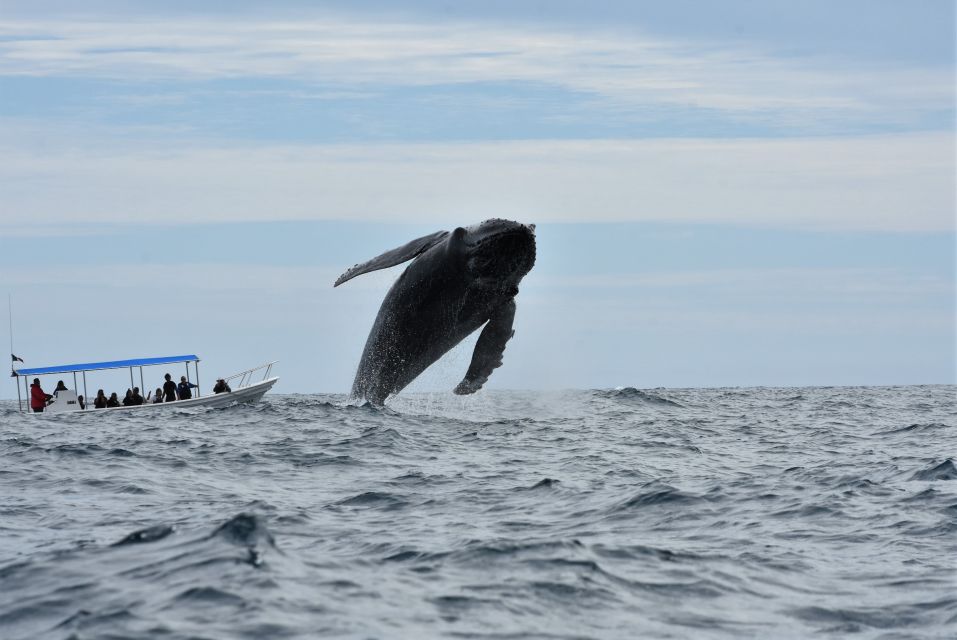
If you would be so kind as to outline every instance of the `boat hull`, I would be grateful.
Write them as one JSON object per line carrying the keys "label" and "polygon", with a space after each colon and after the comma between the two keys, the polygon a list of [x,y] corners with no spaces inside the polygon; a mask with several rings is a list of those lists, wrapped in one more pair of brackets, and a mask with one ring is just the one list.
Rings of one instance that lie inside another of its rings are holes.
{"label": "boat hull", "polygon": [[31,415],[48,415],[52,413],[57,415],[81,413],[130,412],[135,412],[179,408],[191,408],[198,407],[209,408],[224,407],[236,404],[259,402],[262,398],[274,385],[280,378],[272,377],[257,383],[242,387],[230,392],[202,396],[194,398],[172,402],[155,403],[131,406],[125,406],[102,409],[94,409],[88,405],[85,410],[81,410],[54,412],[45,412]]}

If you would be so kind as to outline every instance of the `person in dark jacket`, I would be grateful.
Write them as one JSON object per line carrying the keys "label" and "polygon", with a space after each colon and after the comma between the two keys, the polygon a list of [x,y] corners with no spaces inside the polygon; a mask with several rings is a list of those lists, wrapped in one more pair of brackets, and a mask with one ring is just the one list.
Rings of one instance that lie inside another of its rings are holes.
{"label": "person in dark jacket", "polygon": [[116,392],[112,392],[107,402],[107,408],[112,408],[121,406]]}
{"label": "person in dark jacket", "polygon": [[165,381],[163,385],[164,402],[173,402],[177,400],[176,389],[176,384],[171,380],[171,376],[168,372],[165,376]]}
{"label": "person in dark jacket", "polygon": [[177,392],[180,400],[190,399],[192,396],[191,389],[199,386],[187,381],[185,376],[181,376],[181,380],[177,386]]}
{"label": "person in dark jacket", "polygon": [[140,392],[139,387],[134,387],[132,391],[132,405],[136,406],[144,404],[144,399]]}
{"label": "person in dark jacket", "polygon": [[122,402],[122,406],[132,406],[135,404],[133,399],[132,390],[128,389]]}
{"label": "person in dark jacket", "polygon": [[99,389],[95,398],[94,403],[94,409],[102,409],[107,407],[107,403],[108,401],[103,390]]}
{"label": "person in dark jacket", "polygon": [[77,399],[81,410],[85,410],[85,399],[83,395],[79,395]]}
{"label": "person in dark jacket", "polygon": [[216,394],[227,392],[231,392],[231,389],[224,379],[220,378],[217,381],[212,391]]}
{"label": "person in dark jacket", "polygon": [[53,396],[47,394],[43,391],[38,378],[35,378],[30,388],[31,392],[31,407],[34,412],[43,412],[44,408],[49,400],[51,400]]}

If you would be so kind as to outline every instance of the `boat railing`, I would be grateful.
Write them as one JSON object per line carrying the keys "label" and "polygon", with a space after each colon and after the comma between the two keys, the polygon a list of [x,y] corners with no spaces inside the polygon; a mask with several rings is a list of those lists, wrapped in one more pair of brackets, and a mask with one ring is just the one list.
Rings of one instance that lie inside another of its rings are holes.
{"label": "boat railing", "polygon": [[235,385],[237,390],[253,384],[253,379],[258,371],[265,369],[262,380],[256,380],[256,383],[267,380],[270,376],[272,367],[279,361],[272,361],[256,367],[234,374],[224,379],[227,383],[238,378],[240,382]]}

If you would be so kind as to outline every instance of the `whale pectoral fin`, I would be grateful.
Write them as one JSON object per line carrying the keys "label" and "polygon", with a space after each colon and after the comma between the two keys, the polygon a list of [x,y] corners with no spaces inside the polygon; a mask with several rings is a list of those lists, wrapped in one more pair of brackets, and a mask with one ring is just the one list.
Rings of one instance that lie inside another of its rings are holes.
{"label": "whale pectoral fin", "polygon": [[446,231],[441,231],[414,240],[402,246],[384,253],[368,261],[354,266],[342,274],[334,284],[334,288],[359,275],[397,265],[412,259],[441,241],[450,233]]}
{"label": "whale pectoral fin", "polygon": [[474,350],[470,366],[464,378],[454,389],[455,394],[464,395],[473,393],[481,389],[495,368],[499,367],[502,363],[503,354],[507,341],[514,335],[513,324],[516,307],[514,300],[510,299],[507,303],[496,309],[481,333]]}

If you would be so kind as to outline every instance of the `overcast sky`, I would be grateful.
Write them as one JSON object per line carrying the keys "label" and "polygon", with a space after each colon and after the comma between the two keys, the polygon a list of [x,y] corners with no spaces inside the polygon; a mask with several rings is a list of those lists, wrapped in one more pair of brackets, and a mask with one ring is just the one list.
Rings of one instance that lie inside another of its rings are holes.
{"label": "overcast sky", "polygon": [[[515,336],[489,386],[507,388],[955,383],[955,183],[954,4],[950,2],[519,2],[14,2],[0,0],[0,281],[14,302],[15,352],[32,365],[198,352],[209,377],[279,358],[280,392],[347,391],[380,300],[400,269],[363,276],[333,291],[331,284],[345,268],[423,234],[501,216],[539,225],[539,260],[519,294]],[[462,377],[470,355],[466,344],[424,375],[413,389],[450,389]],[[3,397],[16,397],[9,381],[0,388]]]}

